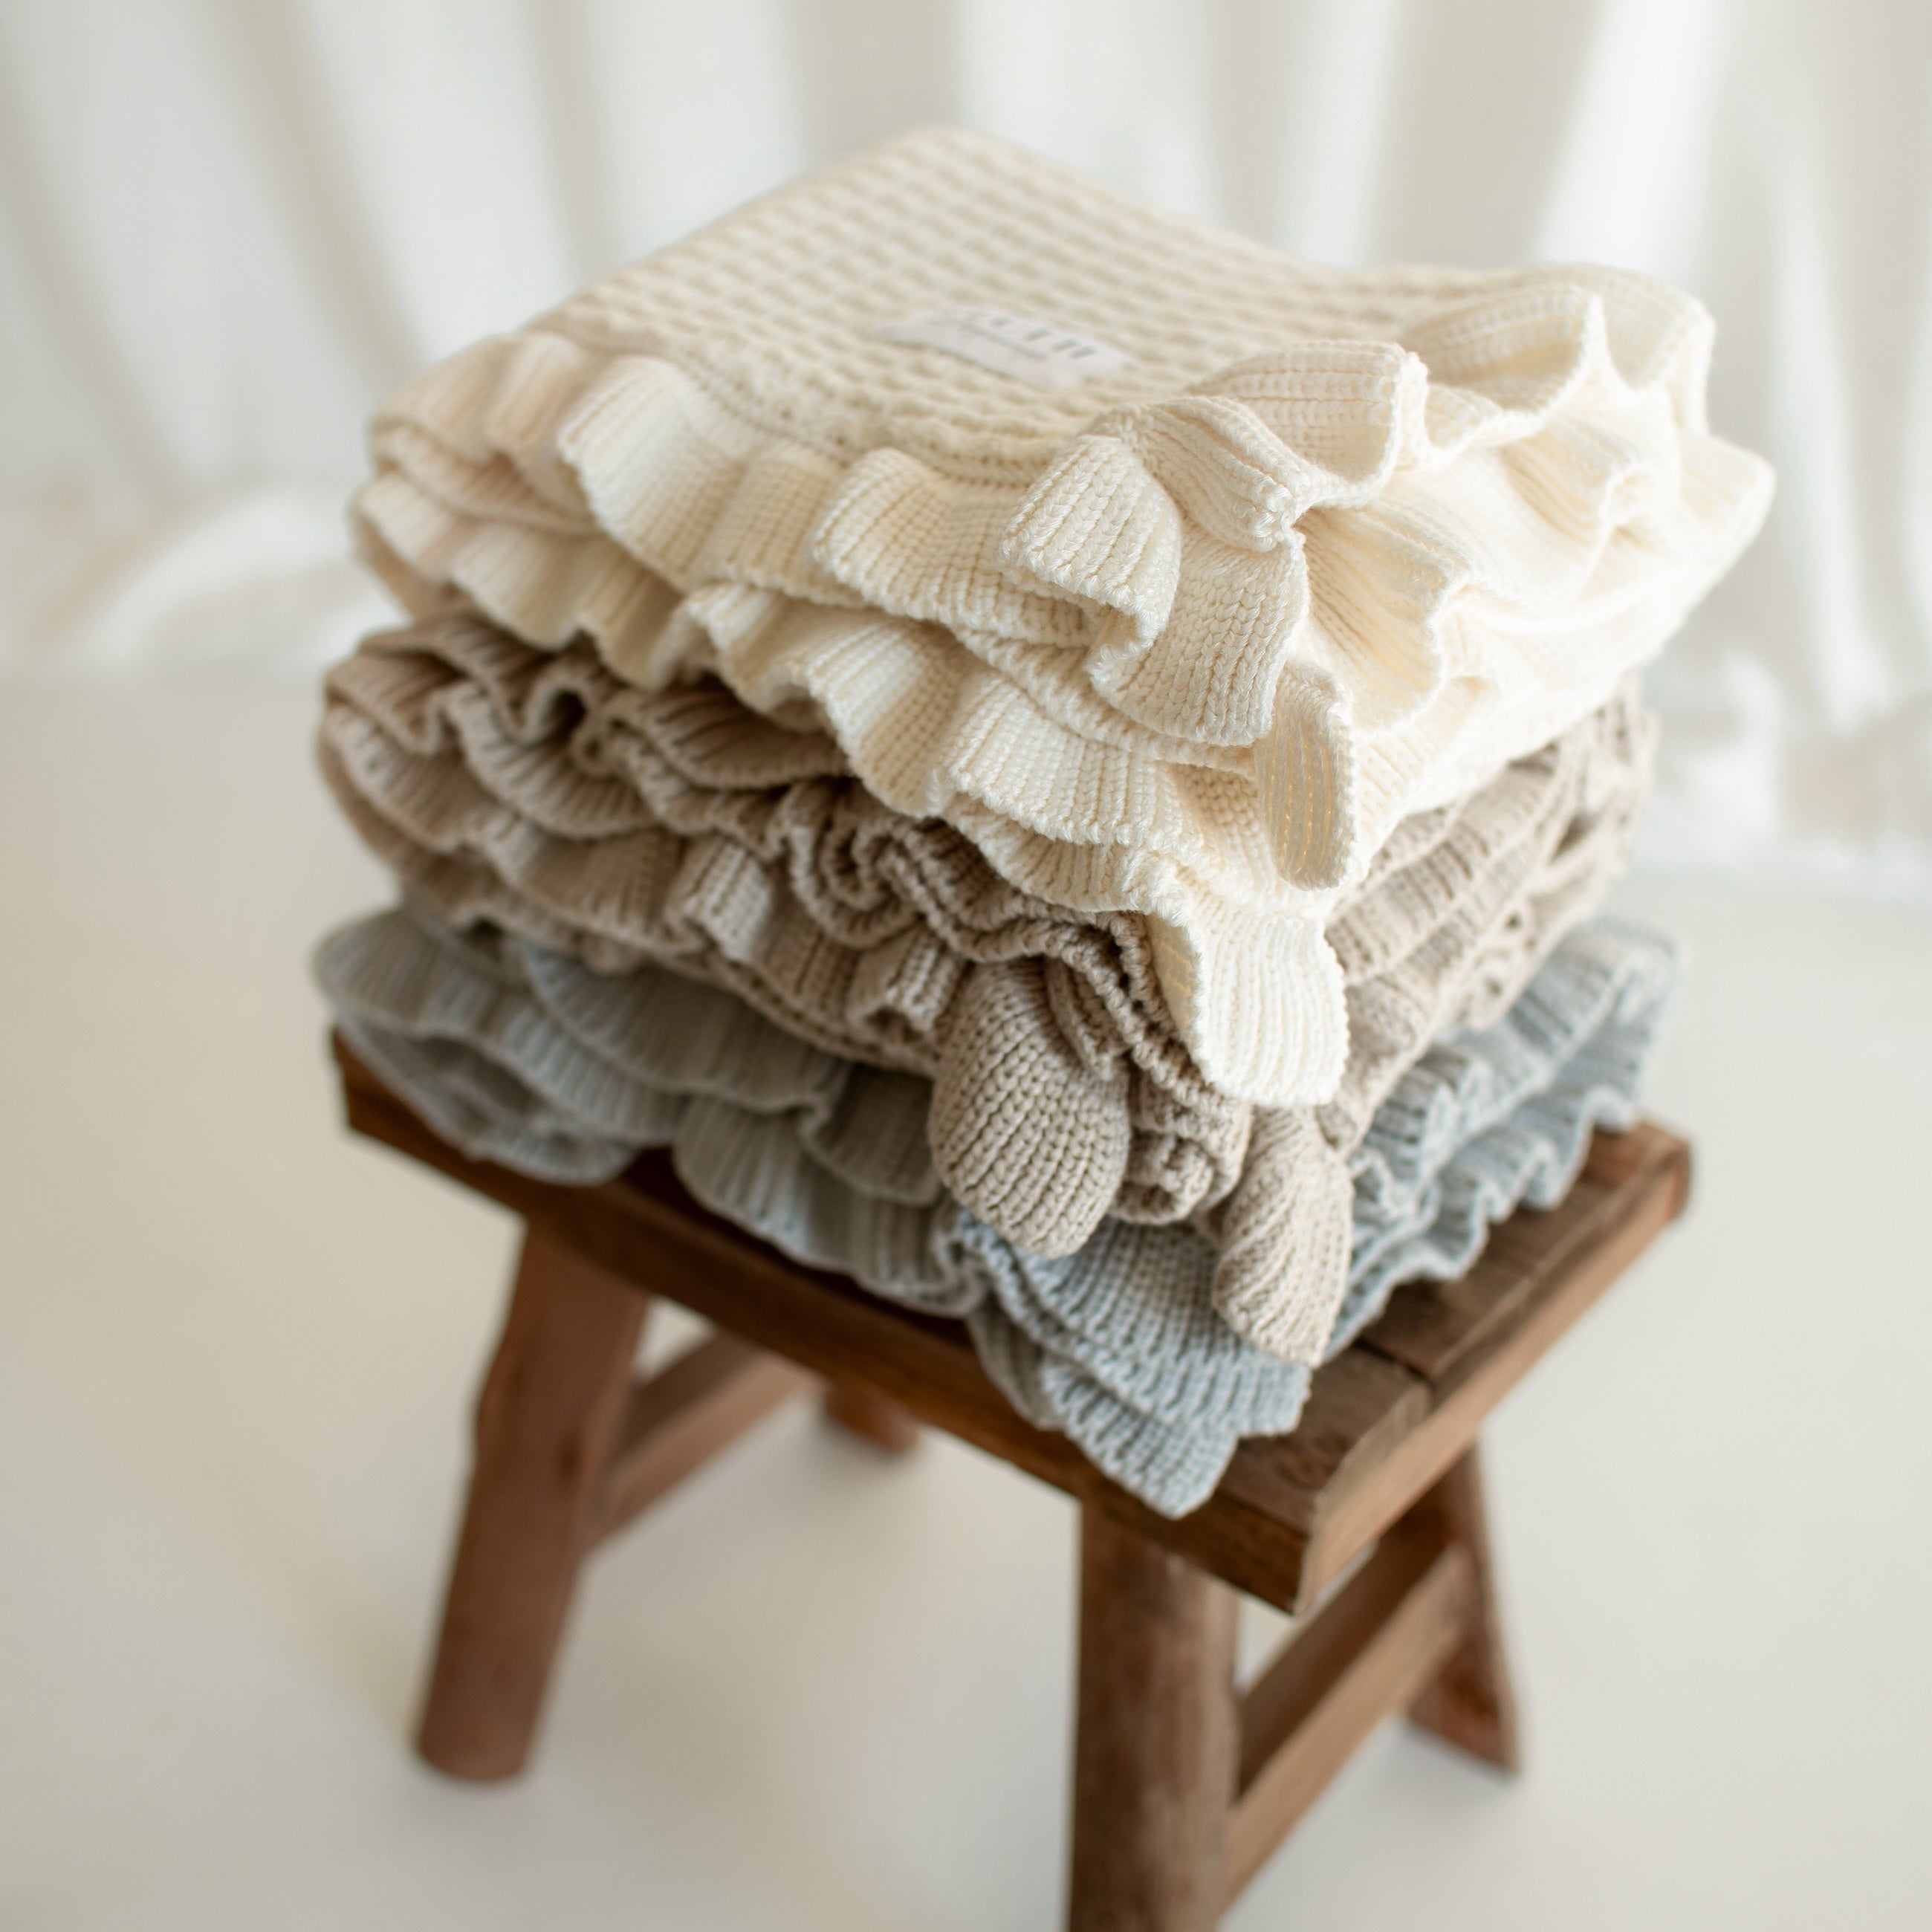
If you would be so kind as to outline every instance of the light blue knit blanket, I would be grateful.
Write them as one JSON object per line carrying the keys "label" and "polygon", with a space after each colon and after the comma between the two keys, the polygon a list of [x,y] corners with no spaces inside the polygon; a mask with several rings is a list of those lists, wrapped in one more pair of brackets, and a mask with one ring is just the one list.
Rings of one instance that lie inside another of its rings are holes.
{"label": "light blue knit blanket", "polygon": [[[546,1180],[581,1184],[613,1178],[644,1148],[668,1148],[680,1177],[699,1201],[806,1264],[840,1272],[902,1304],[965,1318],[988,1372],[1029,1419],[1066,1433],[1098,1466],[1166,1515],[1184,1514],[1210,1496],[1240,1438],[1291,1430],[1307,1394],[1308,1371],[1257,1350],[1226,1325],[1211,1302],[1215,1250],[1202,1231],[1108,1221],[1073,1256],[1047,1260],[1022,1253],[944,1192],[926,1150],[928,1082],[844,1060],[800,1041],[720,988],[650,967],[608,976],[515,938],[453,929],[408,906],[355,922],[322,943],[316,970],[346,1036],[376,1073],[453,1146]],[[1552,1207],[1570,1188],[1595,1126],[1626,1126],[1676,964],[1668,943],[1630,926],[1601,919],[1574,931],[1496,1026],[1438,1041],[1390,1094],[1352,1161],[1355,1206],[1350,1281],[1328,1352],[1346,1347],[1404,1280],[1455,1277],[1477,1257],[1492,1225],[1522,1204]]]}

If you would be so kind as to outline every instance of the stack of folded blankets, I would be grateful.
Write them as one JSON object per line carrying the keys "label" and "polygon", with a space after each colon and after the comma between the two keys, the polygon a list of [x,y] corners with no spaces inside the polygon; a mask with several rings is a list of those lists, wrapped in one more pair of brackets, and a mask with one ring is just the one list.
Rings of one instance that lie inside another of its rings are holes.
{"label": "stack of folded blankets", "polygon": [[1568,266],[1510,273],[1315,268],[1127,202],[998,142],[941,131],[910,136],[802,181],[416,380],[380,416],[356,528],[412,621],[368,640],[328,678],[320,758],[342,808],[400,882],[402,902],[326,940],[317,967],[344,1035],[376,1073],[455,1146],[552,1181],[597,1183],[663,1147],[695,1197],[790,1254],[908,1306],[961,1318],[1010,1400],[1160,1510],[1182,1514],[1210,1496],[1240,1438],[1292,1429],[1315,1369],[1356,1335],[1402,1280],[1460,1274],[1501,1216],[1562,1198],[1597,1127],[1626,1125],[1675,965],[1666,942],[1593,914],[1646,792],[1654,732],[1633,680],[1762,521],[1768,472],[1705,425],[1710,321],[1694,302],[1636,274]]}

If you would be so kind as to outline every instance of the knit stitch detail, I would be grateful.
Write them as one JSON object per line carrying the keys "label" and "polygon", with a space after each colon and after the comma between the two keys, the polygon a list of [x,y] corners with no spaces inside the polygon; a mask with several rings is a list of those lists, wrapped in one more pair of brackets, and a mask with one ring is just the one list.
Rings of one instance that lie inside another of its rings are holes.
{"label": "knit stitch detail", "polygon": [[[1168,1003],[1202,1071],[1224,1090],[1280,1103],[1318,1100],[1342,1057],[1340,983],[1304,952],[1282,972],[1284,927],[1322,924],[1402,815],[1447,802],[1592,711],[1657,648],[1756,530],[1769,496],[1764,466],[1708,434],[1702,401],[1712,329],[1697,304],[1640,276],[1577,266],[1510,272],[1317,270],[1130,203],[996,142],[940,132],[908,136],[798,183],[416,380],[379,417],[356,522],[370,559],[418,614],[464,598],[540,644],[590,634],[622,676],[647,683],[709,669],[758,710],[814,708],[867,785],[897,810],[954,824],[1023,889],[1076,910],[1138,911],[1153,922]],[[1132,359],[1088,385],[1049,392],[873,332],[909,311],[988,300],[1103,335]]]}
{"label": "knit stitch detail", "polygon": [[[779,730],[713,688],[645,694],[620,685],[585,651],[542,654],[466,619],[374,639],[331,677],[323,762],[352,820],[416,892],[458,923],[481,917],[615,971],[649,957],[732,988],[770,1017],[827,1050],[934,1076],[933,1156],[955,1193],[1010,1238],[1040,1256],[1072,1252],[1109,1210],[1137,1221],[1177,1220],[1226,1198],[1241,1168],[1252,1110],[1215,1093],[1191,1062],[1163,1006],[1144,925],[1129,915],[1082,922],[1014,892],[950,828],[892,814],[846,777],[828,740]],[[1330,934],[1362,1017],[1340,1092],[1322,1120],[1336,1146],[1350,1146],[1388,1081],[1460,1011],[1462,980],[1481,970],[1512,995],[1616,866],[1644,776],[1648,733],[1626,704],[1513,767],[1462,806],[1408,822]],[[1283,1272],[1270,1258],[1234,1305],[1271,1295]],[[1562,901],[1535,912],[1525,896],[1574,879]],[[1492,956],[1508,930],[1515,959]]]}
{"label": "knit stitch detail", "polygon": [[[567,1182],[608,1178],[643,1145],[669,1145],[684,1181],[704,1203],[811,1265],[840,1269],[878,1293],[928,1311],[966,1316],[987,1369],[1024,1414],[1068,1432],[1099,1466],[1168,1514],[1182,1514],[1210,1493],[1240,1436],[1292,1429],[1306,1393],[1309,1371],[1245,1344],[1213,1312],[1214,1249],[1192,1229],[1106,1224],[1077,1254],[1052,1260],[1025,1256],[940,1192],[915,1150],[920,1083],[838,1061],[801,1046],[725,993],[647,969],[618,983],[518,941],[454,933],[406,910],[358,922],[324,943],[317,970],[348,1037],[429,1124],[470,1154]],[[1356,1230],[1347,1304],[1322,1352],[1334,1354],[1377,1313],[1397,1280],[1461,1270],[1520,1198],[1551,1205],[1574,1178],[1593,1124],[1625,1124],[1672,969],[1667,947],[1636,930],[1602,921],[1567,940],[1501,1024],[1432,1048],[1378,1113],[1354,1162]]]}

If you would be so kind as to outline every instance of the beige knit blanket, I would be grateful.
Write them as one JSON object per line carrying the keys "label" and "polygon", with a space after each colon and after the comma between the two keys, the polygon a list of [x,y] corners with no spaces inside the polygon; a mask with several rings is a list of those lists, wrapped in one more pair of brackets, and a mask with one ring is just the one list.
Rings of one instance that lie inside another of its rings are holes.
{"label": "beige knit blanket", "polygon": [[590,648],[535,651],[477,620],[455,616],[372,638],[329,676],[322,764],[350,819],[412,891],[456,923],[485,919],[613,971],[650,958],[733,989],[784,1028],[832,1052],[931,1077],[934,1162],[955,1196],[1028,1252],[1071,1253],[1106,1216],[1168,1222],[1208,1211],[1226,1258],[1219,1292],[1231,1320],[1264,1345],[1293,1353],[1339,1290],[1349,1233],[1346,1158],[1391,1085],[1444,1026],[1485,1023],[1508,1003],[1618,862],[1647,769],[1648,725],[1625,696],[1466,800],[1404,821],[1328,934],[1347,980],[1352,1047],[1337,1096],[1322,1109],[1259,1110],[1215,1092],[1193,1062],[1166,1007],[1143,920],[1128,913],[1084,920],[1018,892],[952,827],[894,813],[852,779],[830,739],[760,718],[713,684],[649,693],[615,679]]}
{"label": "beige knit blanket", "polygon": [[707,669],[760,712],[818,720],[872,791],[898,812],[952,825],[1034,898],[1089,915],[1141,914],[1153,973],[1195,1063],[1222,1092],[1278,1106],[1328,1099],[1347,1058],[1343,978],[1321,934],[1402,817],[1449,802],[1603,706],[1749,541],[1768,500],[1765,466],[1708,433],[1702,400],[1712,329],[1696,302],[1642,276],[1572,266],[1508,273],[1312,268],[1126,201],[995,141],[941,131],[906,136],[756,202],[509,335],[479,344],[412,382],[380,416],[356,519],[367,554],[416,612],[466,602],[547,646],[588,634],[620,676],[645,687]]}

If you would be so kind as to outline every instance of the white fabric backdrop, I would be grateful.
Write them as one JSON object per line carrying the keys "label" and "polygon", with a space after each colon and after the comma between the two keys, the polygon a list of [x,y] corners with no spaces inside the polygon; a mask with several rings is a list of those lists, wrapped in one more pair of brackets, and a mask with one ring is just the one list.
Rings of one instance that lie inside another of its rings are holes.
{"label": "white fabric backdrop", "polygon": [[344,557],[338,504],[358,471],[361,421],[400,376],[799,170],[909,124],[952,119],[1019,140],[1126,189],[1322,259],[1447,259],[1480,265],[1585,256],[1652,269],[1695,290],[1720,319],[1714,418],[1777,462],[1781,490],[1768,532],[1654,675],[1672,748],[1652,848],[1671,856],[1832,866],[1879,886],[1932,892],[1932,10],[1919,0],[0,0],[0,662],[28,671],[239,659],[308,670],[382,610]]}

